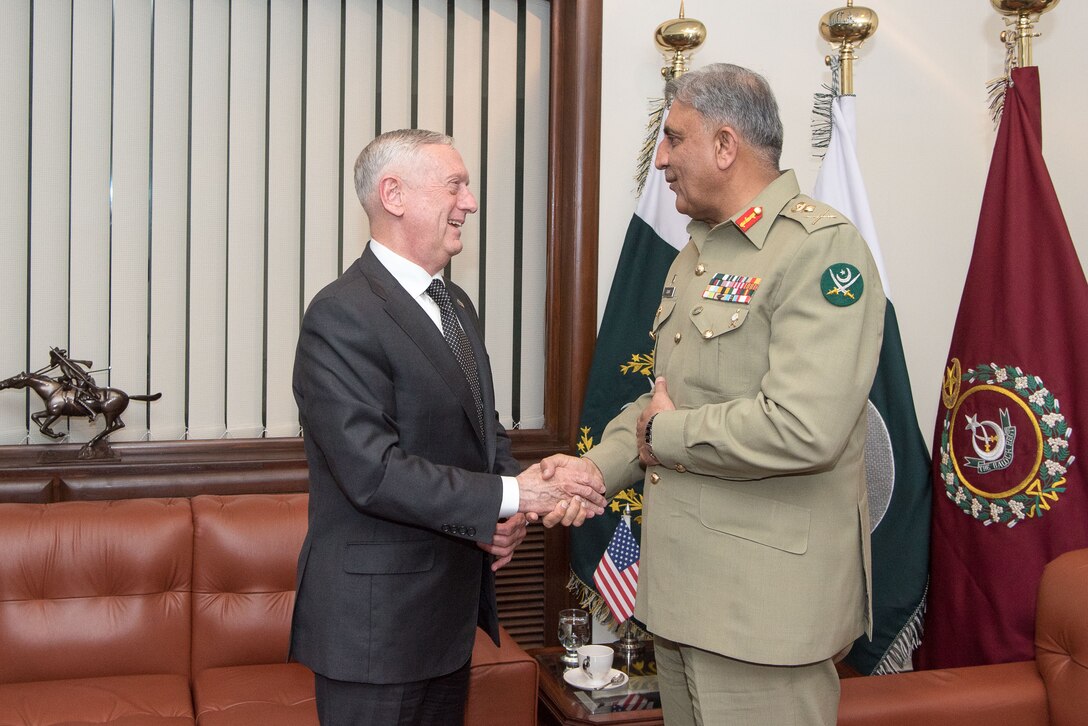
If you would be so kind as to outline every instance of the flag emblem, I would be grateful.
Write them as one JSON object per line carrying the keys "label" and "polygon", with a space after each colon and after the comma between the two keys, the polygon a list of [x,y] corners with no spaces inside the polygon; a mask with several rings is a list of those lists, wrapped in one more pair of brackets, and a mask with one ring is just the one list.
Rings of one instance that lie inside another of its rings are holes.
{"label": "flag emblem", "polygon": [[654,701],[641,693],[630,693],[611,705],[610,711],[614,713],[641,710],[650,710],[657,707]]}
{"label": "flag emblem", "polygon": [[607,604],[616,620],[622,623],[633,615],[636,594],[640,555],[639,543],[634,539],[627,517],[622,517],[617,524],[615,531],[593,575],[593,580],[600,594]]}
{"label": "flag emblem", "polygon": [[1010,423],[1009,410],[1006,408],[999,411],[1000,424],[992,420],[978,421],[978,414],[967,417],[967,427],[972,433],[971,443],[976,457],[965,456],[964,461],[965,466],[973,468],[980,474],[1005,469],[1012,465],[1017,428]]}
{"label": "flag emblem", "polygon": [[843,307],[849,306],[861,299],[864,289],[864,281],[861,273],[855,266],[842,262],[831,265],[826,269],[821,278],[820,284],[825,300],[836,306]]}
{"label": "flag emblem", "polygon": [[[998,523],[1011,527],[1029,519],[1041,518],[1066,490],[1066,472],[1075,459],[1069,445],[1071,429],[1058,401],[1039,376],[1024,373],[1018,366],[990,364],[980,365],[961,374],[956,399],[947,401],[940,441],[940,473],[947,497],[963,512],[986,525]],[[945,374],[946,390],[953,370],[959,370],[959,360],[954,358]]]}
{"label": "flag emblem", "polygon": [[726,302],[736,302],[745,304],[749,303],[762,281],[761,277],[735,275],[731,274],[717,273],[713,277],[702,294],[702,298]]}

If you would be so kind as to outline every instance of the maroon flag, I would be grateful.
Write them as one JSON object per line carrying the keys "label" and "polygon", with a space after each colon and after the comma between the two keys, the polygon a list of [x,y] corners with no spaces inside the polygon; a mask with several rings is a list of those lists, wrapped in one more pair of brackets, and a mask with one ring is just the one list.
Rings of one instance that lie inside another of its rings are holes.
{"label": "maroon flag", "polygon": [[1044,564],[1065,551],[1088,546],[1088,478],[1085,473],[1088,439],[1082,426],[1088,425],[1088,332],[1083,322],[1088,308],[1088,287],[1043,158],[1038,68],[1029,67],[1013,70],[986,185],[974,248],[949,351],[933,443],[934,488],[931,545],[931,574],[923,643],[914,660],[917,668],[952,667],[1032,659],[1036,591]]}

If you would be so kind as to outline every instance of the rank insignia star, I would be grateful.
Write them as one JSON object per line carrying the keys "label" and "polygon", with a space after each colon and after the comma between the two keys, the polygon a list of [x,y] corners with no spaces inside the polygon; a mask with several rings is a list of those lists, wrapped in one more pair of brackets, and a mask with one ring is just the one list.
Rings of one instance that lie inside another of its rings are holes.
{"label": "rank insignia star", "polygon": [[821,221],[827,219],[836,219],[837,215],[833,213],[831,209],[824,207],[820,208],[807,201],[802,200],[795,203],[789,211],[800,216],[807,220],[811,220],[812,226],[816,226]]}

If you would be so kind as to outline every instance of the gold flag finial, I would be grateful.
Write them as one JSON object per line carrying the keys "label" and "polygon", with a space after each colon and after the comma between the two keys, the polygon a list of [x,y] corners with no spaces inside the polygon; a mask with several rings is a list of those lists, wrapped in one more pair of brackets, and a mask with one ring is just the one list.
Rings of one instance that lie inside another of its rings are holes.
{"label": "gold flag finial", "polygon": [[685,18],[684,0],[681,0],[679,17],[661,23],[657,28],[654,35],[656,45],[666,58],[668,64],[660,70],[665,79],[681,76],[687,69],[687,63],[691,56],[705,41],[707,32],[704,24],[698,20]]}
{"label": "gold flag finial", "polygon": [[[852,0],[847,0],[847,5],[827,12],[820,19],[819,28],[821,36],[832,45],[838,48],[840,71],[840,94],[845,95],[853,95],[853,62],[856,58],[856,49],[875,33],[878,25],[878,15],[868,7],[855,7]],[[832,60],[828,56],[825,60],[829,65]]]}
{"label": "gold flag finial", "polygon": [[1060,0],[990,0],[992,7],[1006,18],[1006,24],[1015,27],[1002,31],[1001,41],[1010,45],[1015,43],[1017,54],[1017,68],[1034,65],[1032,54],[1032,40],[1040,35],[1033,30],[1041,15],[1051,10],[1059,4]]}

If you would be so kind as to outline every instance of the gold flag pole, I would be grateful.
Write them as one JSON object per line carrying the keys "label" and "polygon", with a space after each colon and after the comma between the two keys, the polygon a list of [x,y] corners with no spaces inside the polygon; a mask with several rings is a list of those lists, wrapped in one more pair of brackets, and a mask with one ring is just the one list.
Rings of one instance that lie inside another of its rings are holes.
{"label": "gold flag pole", "polygon": [[1060,0],[990,0],[992,7],[1006,18],[1006,23],[1010,25],[1015,24],[1015,28],[1003,31],[1001,35],[1001,41],[1007,44],[1016,43],[1017,67],[1034,66],[1032,55],[1032,40],[1040,35],[1033,30],[1041,15],[1051,10],[1059,4]]}
{"label": "gold flag pole", "polygon": [[[657,47],[665,56],[666,64],[661,70],[661,74],[666,80],[681,76],[688,69],[687,65],[692,55],[706,40],[707,32],[705,25],[701,21],[685,17],[685,8],[683,0],[681,0],[679,16],[661,23],[654,32],[654,39]],[[652,164],[656,147],[658,133],[664,117],[665,106],[664,99],[659,99],[652,104],[642,148],[640,152],[635,176],[637,196],[641,194]]]}
{"label": "gold flag pole", "polygon": [[[870,37],[875,33],[878,25],[878,16],[874,11],[866,7],[855,7],[852,0],[847,0],[847,6],[828,11],[821,17],[819,27],[820,33],[823,38],[838,49],[840,73],[840,95],[853,95],[853,63],[856,58],[856,50]],[[831,66],[831,57],[827,56],[824,62]]]}
{"label": "gold flag pole", "polygon": [[698,20],[685,18],[684,0],[681,0],[679,17],[660,23],[654,34],[655,43],[661,52],[666,55],[667,65],[661,68],[661,74],[667,79],[678,77],[687,71],[687,62],[692,54],[705,42],[707,33],[705,25]]}

